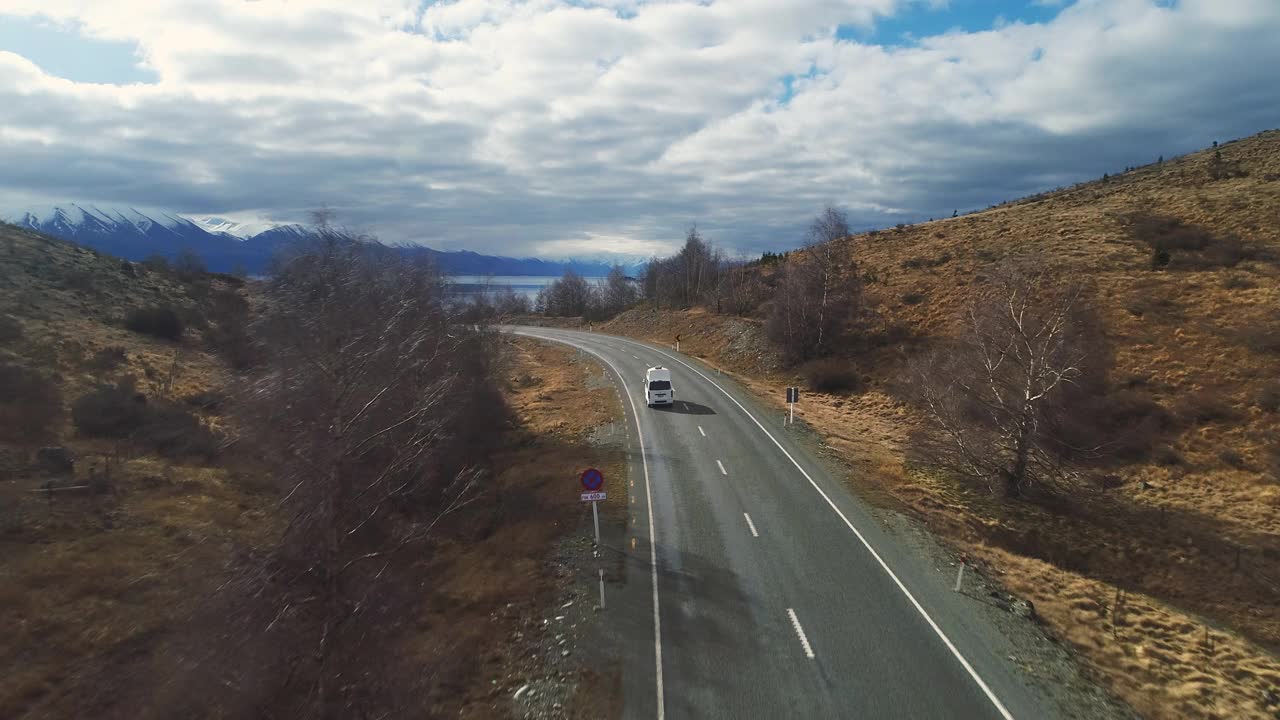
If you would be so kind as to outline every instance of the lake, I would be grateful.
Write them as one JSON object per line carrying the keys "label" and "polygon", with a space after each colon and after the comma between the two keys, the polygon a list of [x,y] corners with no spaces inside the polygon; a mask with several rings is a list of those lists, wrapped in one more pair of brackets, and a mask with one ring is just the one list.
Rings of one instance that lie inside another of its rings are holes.
{"label": "lake", "polygon": [[[487,289],[496,291],[501,286],[506,286],[518,293],[533,299],[541,289],[560,279],[560,276],[497,276],[455,275],[448,278],[458,293],[465,294],[483,292]],[[595,284],[604,278],[586,277],[586,281]]]}

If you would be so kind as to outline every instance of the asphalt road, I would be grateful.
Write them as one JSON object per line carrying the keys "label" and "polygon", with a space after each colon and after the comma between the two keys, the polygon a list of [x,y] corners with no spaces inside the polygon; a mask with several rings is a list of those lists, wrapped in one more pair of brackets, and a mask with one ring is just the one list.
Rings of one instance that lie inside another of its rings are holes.
{"label": "asphalt road", "polygon": [[[625,642],[623,692],[627,718],[1047,718],[1060,716],[1009,657],[1016,649],[969,597],[952,592],[955,570],[925,556],[886,527],[784,427],[779,412],[763,408],[745,390],[701,363],[667,349],[613,336],[557,329],[521,327],[510,331],[573,345],[595,355],[620,376],[633,449],[630,478],[610,481],[608,492],[626,492],[632,509],[628,537],[620,551],[628,557],[626,579],[611,589],[608,622],[618,624]],[[677,401],[671,409],[644,406],[644,369],[656,365],[671,368]]]}

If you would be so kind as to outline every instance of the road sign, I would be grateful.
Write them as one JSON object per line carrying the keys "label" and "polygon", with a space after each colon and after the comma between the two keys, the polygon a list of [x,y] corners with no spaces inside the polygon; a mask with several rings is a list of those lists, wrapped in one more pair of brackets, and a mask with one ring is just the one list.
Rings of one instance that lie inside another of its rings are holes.
{"label": "road sign", "polygon": [[580,496],[582,502],[591,502],[604,501],[606,498],[606,492],[601,491],[599,492],[583,492]]}
{"label": "road sign", "polygon": [[[788,387],[786,390],[786,401],[788,405],[790,416],[790,422],[794,423],[794,406],[799,400],[800,391],[799,387]],[[784,424],[787,424],[787,417],[784,415]]]}
{"label": "road sign", "polygon": [[600,490],[604,482],[604,477],[601,471],[595,468],[589,468],[581,474],[580,481],[583,489],[589,492],[594,492]]}

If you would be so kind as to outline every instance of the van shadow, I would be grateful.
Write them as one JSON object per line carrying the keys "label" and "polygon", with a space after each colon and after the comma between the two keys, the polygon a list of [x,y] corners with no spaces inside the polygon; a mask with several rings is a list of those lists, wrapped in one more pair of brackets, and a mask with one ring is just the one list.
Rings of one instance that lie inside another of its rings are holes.
{"label": "van shadow", "polygon": [[681,400],[677,400],[672,405],[657,405],[652,408],[655,410],[677,414],[700,415],[716,415],[715,411],[704,405]]}

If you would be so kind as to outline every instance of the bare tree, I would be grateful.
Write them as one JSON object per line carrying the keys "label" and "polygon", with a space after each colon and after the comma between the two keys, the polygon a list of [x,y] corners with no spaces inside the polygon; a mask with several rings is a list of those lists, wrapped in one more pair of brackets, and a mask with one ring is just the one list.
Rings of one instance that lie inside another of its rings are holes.
{"label": "bare tree", "polygon": [[599,314],[603,317],[611,317],[631,306],[636,301],[637,293],[634,283],[629,279],[621,265],[615,264],[604,279],[596,294],[599,299],[600,307]]}
{"label": "bare tree", "polygon": [[516,292],[510,285],[503,285],[493,293],[492,302],[496,314],[500,317],[506,317],[529,314],[531,309],[530,299],[526,294]]}
{"label": "bare tree", "polygon": [[1066,456],[1052,432],[1067,409],[1057,401],[1067,387],[1103,370],[1090,364],[1089,328],[1084,325],[1088,305],[1081,285],[1059,285],[1044,272],[1021,272],[1007,268],[990,289],[976,299],[966,314],[966,331],[960,339],[913,363],[912,372],[919,398],[931,421],[929,430],[917,439],[921,456],[927,461],[983,483],[1007,496],[1020,496],[1032,482],[1063,476]]}
{"label": "bare tree", "polygon": [[663,259],[654,258],[646,265],[641,284],[646,298],[651,300],[659,307],[687,308],[700,303],[705,303],[714,306],[718,303],[720,276],[725,264],[721,251],[703,238],[696,226],[691,226],[686,236],[685,243],[676,255]]}
{"label": "bare tree", "polygon": [[478,413],[490,424],[502,405],[492,388],[487,337],[454,321],[441,276],[431,267],[380,246],[362,243],[323,227],[307,250],[280,263],[267,288],[267,310],[254,330],[264,340],[262,370],[243,402],[244,443],[269,465],[280,486],[287,529],[255,580],[257,593],[271,599],[276,610],[266,629],[314,650],[290,671],[291,696],[305,698],[298,714],[316,717],[345,717],[365,715],[370,692],[353,679],[373,672],[361,661],[387,662],[377,651],[392,566],[425,540],[440,519],[467,504],[473,496],[484,454],[470,445],[483,434],[468,418]]}
{"label": "bare tree", "polygon": [[571,269],[567,269],[562,277],[540,291],[539,300],[544,312],[548,315],[563,317],[581,317],[587,315],[594,302],[595,288],[583,277]]}
{"label": "bare tree", "polygon": [[766,329],[770,337],[781,346],[786,356],[793,362],[800,362],[827,355],[839,350],[862,310],[862,284],[853,262],[842,263],[839,241],[848,236],[849,230],[847,219],[842,211],[829,206],[812,222],[807,235],[808,244],[804,251],[789,254],[786,260],[773,307]]}
{"label": "bare tree", "polygon": [[740,316],[750,316],[762,303],[766,294],[766,288],[757,269],[750,267],[745,260],[739,259],[737,262],[725,265],[720,274],[720,281],[717,288],[718,311]]}

